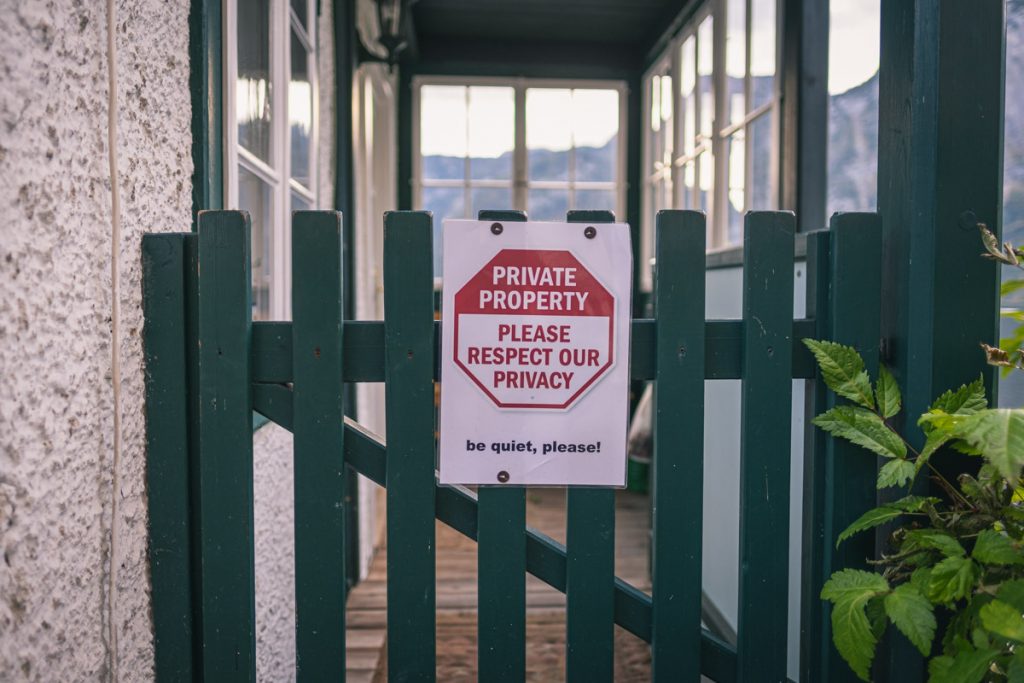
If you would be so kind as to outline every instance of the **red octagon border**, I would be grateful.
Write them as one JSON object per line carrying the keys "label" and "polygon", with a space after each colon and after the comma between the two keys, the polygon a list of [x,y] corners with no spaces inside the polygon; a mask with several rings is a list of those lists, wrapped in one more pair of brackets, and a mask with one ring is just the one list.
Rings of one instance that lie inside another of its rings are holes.
{"label": "red octagon border", "polygon": [[[585,268],[612,301],[612,314],[608,317],[609,333],[608,361],[594,373],[592,377],[562,404],[506,403],[501,402],[459,358],[459,318],[463,315],[482,315],[484,314],[468,313],[457,314],[454,323],[453,355],[455,364],[465,373],[496,406],[507,409],[551,409],[564,410],[568,408],[574,403],[598,380],[604,376],[614,363],[615,343],[614,345],[615,319],[619,305],[614,296],[593,272],[588,268],[569,250],[562,250],[567,252],[580,266]],[[469,285],[468,280],[453,297],[453,301]],[[486,268],[497,258],[497,254],[486,263],[477,272]],[[474,273],[470,280],[477,275]]]}

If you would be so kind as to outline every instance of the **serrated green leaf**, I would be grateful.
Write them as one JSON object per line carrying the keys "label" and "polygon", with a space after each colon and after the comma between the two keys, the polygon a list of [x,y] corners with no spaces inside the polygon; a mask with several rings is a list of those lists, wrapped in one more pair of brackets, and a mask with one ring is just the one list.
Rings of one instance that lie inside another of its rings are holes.
{"label": "serrated green leaf", "polygon": [[904,486],[913,479],[917,471],[914,463],[903,459],[892,459],[880,468],[877,478],[877,488],[880,489],[896,486]]}
{"label": "serrated green leaf", "polygon": [[885,594],[879,594],[868,601],[865,608],[871,630],[876,639],[880,640],[888,623],[884,605]]}
{"label": "serrated green leaf", "polygon": [[1018,610],[1024,613],[1024,579],[1012,579],[1001,584],[997,592],[996,597],[1003,602],[1009,604]]}
{"label": "serrated green leaf", "polygon": [[823,381],[833,392],[869,409],[875,408],[870,379],[865,369],[863,360],[858,352],[852,347],[833,342],[804,339],[804,343],[812,352],[818,363]]}
{"label": "serrated green leaf", "polygon": [[985,649],[974,649],[968,645],[954,656],[945,655],[933,658],[929,663],[929,683],[980,683],[999,652]]}
{"label": "serrated green leaf", "polygon": [[1024,564],[1024,557],[1018,547],[1009,537],[1002,533],[991,529],[987,529],[980,532],[971,556],[981,563],[1000,565]]}
{"label": "serrated green leaf", "polygon": [[[904,548],[910,549],[915,548],[924,548],[936,550],[948,557],[961,557],[966,555],[966,551],[956,538],[939,529],[921,529],[908,531],[905,536]],[[906,547],[909,543],[910,548]]]}
{"label": "serrated green leaf", "polygon": [[893,458],[904,458],[906,454],[906,445],[898,435],[884,423],[878,415],[862,408],[847,405],[834,407],[813,419],[813,424],[834,436],[848,440],[884,457]]}
{"label": "serrated green leaf", "polygon": [[834,573],[823,587],[820,598],[834,602],[831,617],[834,644],[843,658],[860,678],[866,681],[878,642],[865,610],[866,605],[871,599],[888,591],[889,584],[882,575],[859,570],[847,569]]}
{"label": "serrated green leaf", "polygon": [[899,413],[901,406],[901,396],[899,387],[894,377],[885,365],[880,365],[878,379],[876,383],[875,396],[877,406],[883,417],[888,418],[892,417]]}
{"label": "serrated green leaf", "polygon": [[979,614],[981,622],[985,629],[1003,638],[1024,644],[1024,617],[1021,612],[1012,606],[997,599],[990,602],[981,609]]}
{"label": "serrated green leaf", "polygon": [[988,404],[985,392],[983,376],[973,382],[962,386],[955,390],[948,390],[941,395],[932,403],[931,408],[949,414],[970,415],[986,408]]}
{"label": "serrated green leaf", "polygon": [[868,511],[846,528],[839,536],[836,543],[837,547],[842,541],[859,532],[883,524],[904,514],[918,512],[929,502],[936,503],[938,499],[915,496],[908,496],[896,501],[880,506]]}
{"label": "serrated green leaf", "polygon": [[933,603],[947,604],[966,597],[970,594],[979,577],[980,569],[974,561],[965,557],[948,557],[933,567],[930,575],[927,596]]}
{"label": "serrated green leaf", "polygon": [[1013,485],[1019,478],[1021,469],[1024,464],[1024,409],[987,409],[964,418],[956,427],[955,435],[977,450]]}
{"label": "serrated green leaf", "polygon": [[902,584],[884,598],[885,611],[892,622],[924,656],[928,656],[936,629],[936,621],[932,606],[924,596],[911,584]]}

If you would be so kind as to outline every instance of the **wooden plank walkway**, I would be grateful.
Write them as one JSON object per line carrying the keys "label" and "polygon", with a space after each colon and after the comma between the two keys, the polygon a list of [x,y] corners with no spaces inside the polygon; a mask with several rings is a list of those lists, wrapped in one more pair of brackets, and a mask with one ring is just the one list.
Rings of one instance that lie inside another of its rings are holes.
{"label": "wooden plank walkway", "polygon": [[[477,677],[476,610],[476,544],[443,524],[437,522],[437,678],[442,681],[475,681]],[[380,547],[372,563],[368,577],[353,590],[348,599],[347,659],[348,681],[356,683],[384,683],[386,679],[386,547]],[[564,680],[565,654],[565,596],[531,576],[527,576],[527,680],[541,682]],[[647,497],[626,491],[616,493],[616,574],[644,591],[651,591],[648,572],[649,512]],[[527,492],[527,517],[529,525],[565,543],[565,491],[557,489],[535,489]],[[650,661],[648,645],[616,626],[615,645],[615,681],[638,682],[650,680]]]}

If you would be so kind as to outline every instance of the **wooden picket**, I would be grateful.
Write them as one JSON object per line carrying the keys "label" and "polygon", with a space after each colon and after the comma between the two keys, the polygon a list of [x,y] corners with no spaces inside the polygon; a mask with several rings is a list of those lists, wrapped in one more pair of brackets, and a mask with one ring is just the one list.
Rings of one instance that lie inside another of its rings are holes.
{"label": "wooden picket", "polygon": [[[388,489],[388,666],[390,681],[436,678],[434,517],[478,542],[479,668],[481,680],[522,681],[525,677],[525,576],[527,571],[567,595],[567,679],[611,681],[614,625],[650,643],[655,681],[787,680],[791,392],[793,379],[808,381],[807,411],[818,411],[834,402],[818,379],[812,358],[800,339],[826,336],[858,347],[872,368],[877,364],[880,230],[875,214],[837,215],[830,230],[807,236],[808,316],[793,319],[794,216],[786,212],[754,212],[746,217],[743,320],[705,320],[704,215],[687,211],[663,211],[657,216],[655,318],[632,320],[630,378],[655,382],[651,596],[614,576],[614,491],[572,487],[567,498],[567,545],[526,527],[523,487],[484,487],[478,492],[436,485],[434,392],[439,325],[434,319],[431,216],[424,212],[395,212],[385,215],[385,321],[342,320],[342,216],[332,212],[297,212],[293,232],[293,322],[251,322],[248,216],[241,212],[203,212],[197,235],[147,235],[143,241],[150,537],[157,676],[162,679],[255,680],[255,645],[251,419],[253,409],[295,435],[297,674],[302,681],[344,677],[345,464]],[[873,503],[870,458],[849,457],[843,447],[808,430],[805,449],[801,678],[835,681],[845,674],[828,641],[827,613],[816,593],[830,570],[863,564],[868,547],[831,547],[837,529]],[[701,626],[704,384],[721,378],[742,380],[739,615],[735,647]],[[342,415],[343,382],[386,382],[387,440],[382,442]],[[574,212],[569,221],[597,223],[615,220],[608,212]],[[482,212],[483,220],[525,220],[516,212]]]}

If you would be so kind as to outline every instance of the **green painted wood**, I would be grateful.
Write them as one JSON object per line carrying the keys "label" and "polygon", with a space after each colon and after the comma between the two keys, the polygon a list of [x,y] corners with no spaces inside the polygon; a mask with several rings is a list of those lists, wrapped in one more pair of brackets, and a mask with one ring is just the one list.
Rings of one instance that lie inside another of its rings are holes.
{"label": "green painted wood", "polygon": [[192,206],[194,231],[199,210],[223,209],[224,164],[223,159],[222,37],[223,32],[222,2],[218,0],[191,0],[189,14],[189,51],[190,61],[189,82],[192,116],[191,120],[193,173],[192,178]]}
{"label": "green painted wood", "polygon": [[[804,431],[801,586],[800,620],[800,680],[808,681],[825,680],[825,664],[834,652],[829,634],[828,604],[819,597],[824,582],[825,556],[831,553],[832,542],[826,535],[826,461],[827,433],[809,426]],[[806,314],[816,320],[816,329],[808,337],[816,339],[830,339],[829,322],[830,256],[831,232],[825,229],[807,234],[806,295]],[[827,409],[827,389],[819,377],[805,382],[805,424],[810,425],[810,420]],[[796,337],[794,346],[802,346],[801,337]]]}
{"label": "green painted wood", "polygon": [[[556,590],[565,592],[567,581],[566,547],[534,529],[526,528],[527,571]],[[383,441],[350,419],[346,419],[345,457],[347,463],[372,481],[382,486],[386,485],[385,446]],[[470,539],[478,540],[478,509],[476,496],[466,488],[458,486],[436,486],[436,518]],[[614,581],[614,621],[625,630],[646,642],[651,643],[651,597],[616,577]],[[702,673],[716,681],[730,683],[736,680],[735,649],[706,630],[701,630],[701,651]],[[291,389],[279,384],[254,384],[253,389],[254,406],[257,410],[285,429],[291,430],[293,415]]]}
{"label": "green painted wood", "polygon": [[435,679],[435,417],[433,371],[435,356],[432,253],[432,221],[429,212],[386,212],[384,219],[384,274],[386,414],[392,418],[387,421],[387,514],[388,672],[390,681],[430,681]]}
{"label": "green painted wood", "polygon": [[186,346],[186,362],[188,394],[188,450],[190,485],[191,549],[193,645],[193,671],[201,667],[201,657],[203,642],[202,597],[201,587],[202,565],[202,542],[199,523],[201,507],[200,427],[199,357],[200,353],[199,334],[199,235],[197,230],[184,235],[183,253],[185,262]]}
{"label": "green painted wood", "polygon": [[149,552],[154,640],[154,671],[159,680],[189,680],[193,678],[192,638],[193,634],[192,606],[191,539],[188,390],[186,360],[185,258],[183,234],[144,234],[142,241],[145,383]]}
{"label": "green painted wood", "polygon": [[[524,681],[526,672],[526,488],[519,486],[503,486],[479,487],[477,508],[478,516],[477,544],[478,568],[478,678],[483,681]],[[484,210],[479,212],[478,219],[483,221],[522,222],[527,220],[526,212],[519,211]]]}
{"label": "green painted wood", "polygon": [[199,214],[198,334],[199,338],[199,481],[201,552],[202,674],[205,681],[255,681],[255,639],[252,412],[250,385],[251,276],[250,267],[250,226],[248,214],[236,211],[207,211]]}
{"label": "green painted wood", "polygon": [[705,279],[704,262],[706,229],[704,213],[693,211],[660,211],[656,219],[656,262],[668,267],[656,269],[654,287],[657,375],[654,387],[652,518],[652,677],[654,681],[700,681],[701,584],[703,496]]}
{"label": "green painted wood", "polygon": [[743,292],[744,343],[741,406],[740,530],[737,647],[737,679],[742,680],[785,681],[787,672],[788,570],[791,434],[793,282],[795,217],[789,212],[749,212],[745,220]]}
{"label": "green painted wood", "polygon": [[[347,321],[344,325],[344,378],[346,382],[384,382],[384,323],[380,321]],[[253,377],[255,382],[286,383],[292,381],[291,322],[256,322],[253,326]],[[740,320],[710,320],[705,323],[705,379],[741,379],[743,327]],[[654,380],[656,372],[655,346],[656,326],[653,319],[635,319],[632,323],[630,358],[631,380]],[[801,345],[793,348],[793,378],[810,379],[814,377],[814,361],[809,351]],[[798,339],[815,334],[815,320],[802,319],[793,321],[793,336]],[[439,345],[440,321],[435,323],[435,345]],[[434,380],[440,376],[435,363]]]}
{"label": "green painted wood", "polygon": [[346,477],[344,458],[344,417],[342,372],[343,314],[342,224],[340,212],[301,211],[293,214],[292,245],[292,287],[294,380],[293,395],[296,622],[296,673],[299,681],[343,680],[345,675],[345,641],[346,550],[345,517]]}
{"label": "green painted wood", "polygon": [[[614,629],[614,560],[615,490],[609,489],[574,487],[567,491],[567,506],[566,627],[566,679],[569,683],[611,681],[613,673]],[[590,223],[612,223],[615,219],[610,211],[569,211],[567,222]]]}
{"label": "green painted wood", "polygon": [[[879,80],[878,210],[883,217],[883,296],[882,331],[893,372],[903,391],[905,420],[898,422],[907,441],[919,448],[925,439],[915,421],[939,393],[982,376],[994,400],[997,371],[986,364],[977,346],[980,341],[992,343],[998,337],[999,267],[979,257],[979,234],[969,226],[976,219],[1001,234],[1006,25],[1005,2],[998,0],[965,3],[952,0],[887,0],[881,3],[881,58]],[[927,678],[910,642],[891,629],[879,655],[879,676],[912,683]],[[949,480],[978,467],[979,461],[946,448],[930,460]],[[919,486],[924,493],[932,484],[921,478]]]}
{"label": "green painted wood", "polygon": [[477,506],[478,522],[478,674],[481,681],[525,681],[526,659],[526,518],[525,489],[521,487],[480,487]]}
{"label": "green painted wood", "polygon": [[[881,220],[877,214],[869,213],[834,214],[830,223],[831,240],[830,261],[830,293],[827,318],[828,338],[856,348],[861,354],[870,375],[876,378],[879,359],[881,288]],[[868,560],[874,557],[874,539],[871,534],[860,534],[845,541],[838,549],[834,546],[839,533],[876,504],[877,460],[859,447],[843,440],[829,438],[825,440],[824,531],[826,542],[821,578],[825,580],[835,571],[844,568],[869,569]],[[831,646],[825,652],[824,677],[831,681],[856,681],[856,676]],[[821,634],[831,642],[831,626],[829,621],[823,623]],[[827,391],[825,409],[837,404],[836,396]],[[824,615],[831,613],[826,605]]]}

